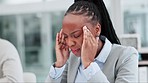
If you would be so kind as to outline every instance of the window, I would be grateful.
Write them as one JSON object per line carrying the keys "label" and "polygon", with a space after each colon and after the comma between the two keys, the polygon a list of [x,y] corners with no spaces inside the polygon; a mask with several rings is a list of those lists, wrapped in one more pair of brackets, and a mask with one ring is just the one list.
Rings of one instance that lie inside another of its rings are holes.
{"label": "window", "polygon": [[6,39],[11,42],[16,46],[17,46],[17,41],[16,40],[17,36],[16,31],[16,17],[13,15],[9,15],[11,16],[0,16],[0,38],[2,38]]}
{"label": "window", "polygon": [[127,34],[138,34],[140,35],[141,43],[141,47],[148,47],[148,32],[147,34],[148,28],[148,0],[121,0],[122,2],[122,8],[124,19],[124,33]]}

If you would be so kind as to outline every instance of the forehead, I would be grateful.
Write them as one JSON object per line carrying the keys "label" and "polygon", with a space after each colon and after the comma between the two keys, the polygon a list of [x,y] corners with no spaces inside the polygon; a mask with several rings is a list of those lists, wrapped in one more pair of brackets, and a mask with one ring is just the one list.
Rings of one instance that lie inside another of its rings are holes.
{"label": "forehead", "polygon": [[79,15],[67,14],[64,18],[62,24],[62,28],[64,33],[70,33],[74,31],[82,29],[83,26],[87,25],[87,19],[88,21],[87,17],[83,16],[84,15]]}

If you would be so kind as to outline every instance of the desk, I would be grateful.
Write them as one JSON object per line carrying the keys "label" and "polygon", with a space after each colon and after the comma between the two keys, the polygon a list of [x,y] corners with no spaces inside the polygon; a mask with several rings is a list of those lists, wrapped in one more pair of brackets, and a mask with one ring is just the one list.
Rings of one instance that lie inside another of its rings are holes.
{"label": "desk", "polygon": [[148,48],[142,48],[138,50],[141,55],[142,60],[140,61],[139,62],[139,66],[148,66]]}
{"label": "desk", "polygon": [[148,66],[148,60],[141,60],[143,61],[139,61],[138,65],[141,66]]}

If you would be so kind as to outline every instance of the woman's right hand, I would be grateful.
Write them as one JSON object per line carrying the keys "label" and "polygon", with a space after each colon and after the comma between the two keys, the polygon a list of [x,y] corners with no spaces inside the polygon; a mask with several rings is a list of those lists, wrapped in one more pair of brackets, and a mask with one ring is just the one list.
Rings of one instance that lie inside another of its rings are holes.
{"label": "woman's right hand", "polygon": [[64,39],[64,35],[62,35],[62,28],[60,32],[61,33],[57,33],[56,38],[56,46],[55,44],[56,58],[55,67],[58,67],[59,68],[63,66],[66,62],[69,57],[70,52],[69,54],[69,48],[66,43]]}

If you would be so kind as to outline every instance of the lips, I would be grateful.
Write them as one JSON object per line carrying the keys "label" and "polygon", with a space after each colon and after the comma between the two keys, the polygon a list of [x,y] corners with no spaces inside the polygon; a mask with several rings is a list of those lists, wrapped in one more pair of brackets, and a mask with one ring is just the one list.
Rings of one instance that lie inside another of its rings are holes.
{"label": "lips", "polygon": [[77,49],[73,50],[75,49],[71,49],[71,51],[75,54],[77,54],[80,49],[81,48]]}

